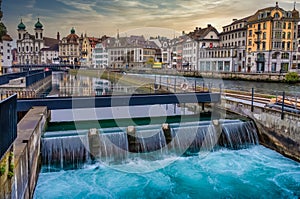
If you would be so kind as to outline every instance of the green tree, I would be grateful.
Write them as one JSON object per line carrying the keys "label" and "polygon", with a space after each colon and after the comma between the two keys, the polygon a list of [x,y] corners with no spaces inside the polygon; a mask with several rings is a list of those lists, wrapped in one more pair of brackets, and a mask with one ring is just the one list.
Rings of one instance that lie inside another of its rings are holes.
{"label": "green tree", "polygon": [[297,72],[288,72],[285,77],[285,81],[288,83],[292,83],[290,84],[294,83],[297,83],[299,80],[299,76]]}

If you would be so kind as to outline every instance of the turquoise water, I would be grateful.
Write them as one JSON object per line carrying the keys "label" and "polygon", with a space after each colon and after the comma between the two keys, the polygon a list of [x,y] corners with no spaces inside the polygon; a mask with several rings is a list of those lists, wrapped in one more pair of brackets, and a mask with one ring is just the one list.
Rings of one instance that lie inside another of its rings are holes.
{"label": "turquoise water", "polygon": [[[87,164],[83,169],[73,170],[64,170],[57,172],[42,172],[39,177],[34,197],[43,199],[52,198],[127,198],[273,198],[300,198],[300,164],[260,145],[256,145],[246,149],[237,150],[221,149],[204,155],[185,157],[176,157],[168,156],[161,160],[152,161],[144,160],[140,158],[133,159],[121,165],[107,165],[103,163]],[[159,169],[153,171],[153,167]]]}

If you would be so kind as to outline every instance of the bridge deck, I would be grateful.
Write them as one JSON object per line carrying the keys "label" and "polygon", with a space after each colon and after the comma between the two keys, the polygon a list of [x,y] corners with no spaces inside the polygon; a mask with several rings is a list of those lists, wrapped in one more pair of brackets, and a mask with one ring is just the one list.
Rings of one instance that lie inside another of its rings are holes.
{"label": "bridge deck", "polygon": [[195,93],[181,93],[173,94],[175,93],[161,94],[139,94],[135,95],[109,96],[82,97],[54,97],[48,98],[26,99],[18,99],[17,106],[17,111],[28,111],[31,107],[36,106],[47,106],[49,110],[64,109],[87,108],[109,107],[120,106],[129,106],[146,105],[163,104],[186,103],[216,103],[220,102],[221,98],[220,93],[199,92]]}

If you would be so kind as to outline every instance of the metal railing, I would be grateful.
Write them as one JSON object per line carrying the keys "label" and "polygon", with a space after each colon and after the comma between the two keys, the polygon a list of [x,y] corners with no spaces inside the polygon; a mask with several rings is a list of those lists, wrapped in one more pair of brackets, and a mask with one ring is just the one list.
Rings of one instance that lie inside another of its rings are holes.
{"label": "metal railing", "polygon": [[17,136],[17,95],[15,94],[6,99],[2,101],[0,101],[0,136],[1,140],[0,145],[0,158],[1,160],[3,156],[11,146],[16,138]]}
{"label": "metal railing", "polygon": [[26,87],[27,87],[47,77],[51,75],[52,73],[52,71],[45,71],[41,72],[29,75],[26,76]]}

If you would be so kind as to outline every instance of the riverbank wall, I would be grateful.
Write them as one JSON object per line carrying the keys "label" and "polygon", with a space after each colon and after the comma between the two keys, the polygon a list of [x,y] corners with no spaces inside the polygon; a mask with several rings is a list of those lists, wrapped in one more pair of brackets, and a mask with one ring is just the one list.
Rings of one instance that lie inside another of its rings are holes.
{"label": "riverbank wall", "polygon": [[3,173],[1,171],[0,182],[0,198],[6,199],[13,198],[20,198],[29,199],[33,197],[34,192],[37,181],[41,163],[40,152],[40,141],[41,135],[45,128],[48,116],[46,107],[33,107],[29,111],[17,125],[17,137],[13,144],[12,148],[7,152],[0,162]]}
{"label": "riverbank wall", "polygon": [[282,114],[280,110],[278,110],[266,107],[262,107],[254,106],[252,113],[251,108],[251,104],[244,102],[239,102],[228,99],[223,99],[222,103],[216,105],[228,111],[247,117],[251,119],[256,123],[259,133],[259,139],[261,144],[278,152],[285,156],[300,162],[300,118],[299,114],[292,113],[288,112],[284,112],[284,116],[282,119]]}

